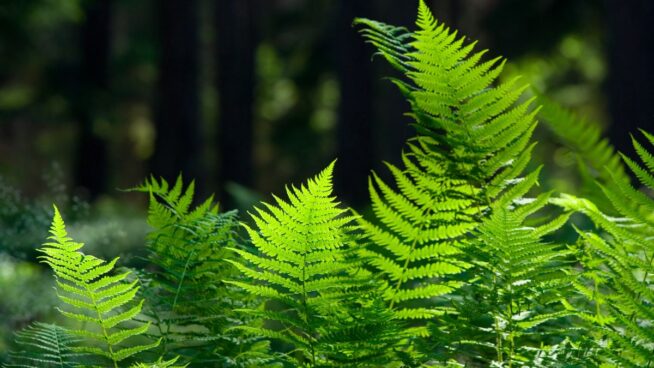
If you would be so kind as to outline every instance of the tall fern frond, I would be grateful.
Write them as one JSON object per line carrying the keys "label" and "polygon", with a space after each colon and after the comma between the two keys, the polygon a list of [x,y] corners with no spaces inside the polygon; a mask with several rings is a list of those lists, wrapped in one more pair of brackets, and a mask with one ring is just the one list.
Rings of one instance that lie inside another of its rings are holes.
{"label": "tall fern frond", "polygon": [[39,251],[43,254],[41,261],[51,267],[56,278],[57,292],[59,298],[66,308],[57,308],[63,316],[83,327],[65,330],[70,334],[84,339],[89,344],[75,347],[75,351],[106,358],[113,367],[117,368],[119,363],[141,352],[156,347],[159,342],[143,345],[136,343],[136,337],[145,334],[150,324],[135,324],[134,320],[141,312],[143,301],[136,301],[135,297],[138,291],[137,281],[124,282],[129,273],[112,274],[118,257],[108,262],[80,252],[83,244],[74,241],[68,236],[64,222],[56,206],[49,239]]}
{"label": "tall fern frond", "polygon": [[[603,237],[592,231],[580,231],[582,250],[588,255],[583,263],[589,280],[586,286],[582,285],[577,288],[587,298],[592,309],[582,307],[579,313],[599,327],[597,333],[606,337],[606,348],[600,351],[605,362],[623,367],[645,367],[654,365],[654,262],[654,250],[651,245],[654,234],[654,221],[652,215],[654,199],[645,192],[637,189],[619,176],[614,176],[612,183],[601,185],[604,193],[622,217],[610,217],[603,213],[591,201],[564,195],[556,202],[565,208],[586,214],[607,234]],[[645,146],[634,139],[633,143],[642,164],[622,154],[625,164],[639,180],[648,192],[654,189],[654,157]],[[643,131],[643,135],[650,144],[654,145],[654,136]]]}
{"label": "tall fern frond", "polygon": [[359,269],[360,263],[354,256],[353,217],[346,215],[348,210],[340,208],[332,195],[333,163],[303,186],[286,188],[287,200],[275,197],[276,205],[265,203],[251,215],[256,227],[244,225],[252,240],[253,249],[233,249],[242,257],[232,262],[249,281],[231,281],[232,284],[268,301],[265,306],[255,309],[246,309],[242,312],[258,318],[261,322],[240,328],[248,333],[269,338],[288,345],[287,359],[296,366],[319,367],[335,366],[348,367],[385,366],[394,340],[397,336],[392,317],[386,314],[374,297],[375,288],[366,287],[370,282],[370,275]]}
{"label": "tall fern frond", "polygon": [[16,333],[16,344],[20,347],[19,351],[10,353],[10,363],[3,366],[7,368],[18,368],[22,367],[29,368],[35,367],[52,368],[63,368],[72,367],[78,365],[83,354],[74,351],[74,347],[80,344],[80,339],[70,334],[63,328],[55,325],[36,322],[23,330]]}
{"label": "tall fern frond", "polygon": [[[360,221],[371,245],[366,255],[374,267],[386,277],[385,297],[398,318],[419,320],[430,319],[452,309],[443,306],[441,297],[461,287],[463,274],[470,264],[465,255],[472,233],[490,212],[490,203],[496,203],[502,208],[524,195],[537,178],[537,171],[521,178],[522,173],[529,162],[533,145],[529,141],[536,124],[531,100],[517,103],[526,88],[517,79],[494,86],[505,62],[500,57],[482,61],[486,51],[474,51],[475,45],[435,20],[424,1],[420,1],[416,31],[412,32],[367,19],[360,19],[355,22],[363,26],[362,34],[388,60],[405,75],[404,80],[393,80],[410,102],[418,134],[403,157],[403,167],[388,165],[396,184],[396,190],[374,175],[369,184],[376,221]],[[423,328],[414,332],[424,335],[428,332]]]}
{"label": "tall fern frond", "polygon": [[237,323],[232,310],[248,306],[247,296],[236,288],[222,282],[234,275],[237,270],[225,260],[234,258],[234,253],[229,249],[237,246],[238,237],[237,233],[238,221],[236,211],[220,213],[212,195],[193,209],[194,185],[192,181],[185,189],[181,175],[172,187],[163,179],[151,178],[132,190],[148,193],[150,197],[148,222],[153,229],[147,236],[150,262],[157,267],[143,278],[146,285],[144,292],[149,302],[144,313],[152,318],[156,338],[162,337],[160,348],[163,357],[182,356],[184,361],[192,361],[197,364],[220,362],[222,367],[241,366],[257,366],[270,359],[265,356],[266,344],[227,332],[228,328]]}

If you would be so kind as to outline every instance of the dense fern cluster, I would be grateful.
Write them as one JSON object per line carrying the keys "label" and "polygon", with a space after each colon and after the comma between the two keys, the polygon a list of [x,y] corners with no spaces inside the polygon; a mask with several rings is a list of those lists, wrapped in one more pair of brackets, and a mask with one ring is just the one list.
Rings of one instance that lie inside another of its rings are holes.
{"label": "dense fern cluster", "polygon": [[[194,207],[194,183],[185,187],[181,177],[173,184],[152,177],[133,190],[149,195],[148,267],[138,270],[115,270],[118,258],[107,262],[81,252],[83,246],[69,238],[62,218],[56,209],[49,240],[41,250],[41,260],[52,268],[57,281],[62,325],[36,323],[16,335],[16,349],[6,367],[134,366],[139,367],[645,367],[654,366],[654,248],[654,200],[648,193],[654,190],[654,136],[643,132],[647,145],[633,139],[639,162],[615,151],[594,126],[541,96],[529,98],[526,86],[516,79],[500,84],[498,78],[506,61],[475,50],[475,45],[435,20],[424,1],[420,1],[415,32],[363,18],[356,21],[365,39],[402,75],[392,80],[409,101],[417,133],[408,143],[399,166],[388,164],[391,184],[372,172],[369,183],[372,210],[365,216],[340,204],[332,191],[335,162],[304,184],[287,187],[284,195],[254,208],[242,223],[235,212],[221,212],[211,196]],[[577,155],[586,190],[576,195],[538,191],[540,168],[530,164],[536,116],[541,116],[557,137]],[[579,238],[570,244],[559,241],[558,230],[573,226]],[[580,213],[594,225],[586,228],[573,223]],[[631,183],[630,174],[637,178],[638,188]]]}

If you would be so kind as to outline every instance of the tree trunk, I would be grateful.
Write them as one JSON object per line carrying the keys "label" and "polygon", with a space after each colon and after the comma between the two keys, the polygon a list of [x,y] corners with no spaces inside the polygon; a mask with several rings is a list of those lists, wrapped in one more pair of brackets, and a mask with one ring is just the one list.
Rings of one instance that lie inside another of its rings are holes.
{"label": "tree trunk", "polygon": [[[375,88],[378,93],[377,99],[378,103],[375,109],[375,118],[380,123],[375,125],[380,128],[375,129],[378,156],[373,163],[379,175],[388,180],[393,180],[387,170],[381,168],[383,161],[397,164],[401,163],[401,153],[406,147],[406,140],[415,134],[415,130],[411,127],[412,119],[405,115],[410,109],[410,105],[395,85],[389,81],[383,78],[389,76],[398,76],[399,72],[394,69],[381,57],[376,57],[374,62],[375,76],[374,80]],[[377,18],[390,24],[405,27],[410,30],[414,29],[417,16],[417,2],[409,1],[398,2],[393,0],[386,0],[380,8],[380,13]]]}
{"label": "tree trunk", "polygon": [[107,152],[106,142],[97,132],[94,126],[97,119],[102,115],[101,111],[106,108],[108,91],[111,50],[111,36],[112,0],[99,0],[89,3],[85,10],[86,17],[80,29],[81,53],[81,59],[78,92],[73,105],[79,131],[79,141],[76,152],[75,173],[75,186],[84,191],[91,201],[104,192],[108,181]]}
{"label": "tree trunk", "polygon": [[654,21],[654,2],[650,0],[632,0],[628,1],[612,0],[607,0],[609,59],[608,91],[609,105],[612,121],[609,131],[612,142],[620,150],[630,155],[633,151],[629,134],[640,136],[636,129],[641,128],[651,131],[654,126],[654,73],[654,32],[652,28]]}
{"label": "tree trunk", "polygon": [[247,187],[253,186],[253,122],[255,51],[256,47],[255,4],[253,0],[223,0],[217,2],[216,10],[217,54],[217,88],[219,95],[219,112],[218,133],[219,167],[218,182],[220,193],[220,200],[224,202],[228,200],[225,184],[233,182]]}
{"label": "tree trunk", "polygon": [[162,0],[158,3],[159,9],[160,58],[159,69],[158,94],[156,114],[156,131],[155,152],[151,164],[153,174],[172,181],[180,172],[188,179],[195,179],[201,188],[204,182],[202,162],[202,144],[199,105],[199,49],[198,26],[199,21],[197,0]]}
{"label": "tree trunk", "polygon": [[374,148],[372,128],[373,112],[372,64],[371,59],[372,51],[364,42],[352,24],[355,17],[370,17],[372,8],[371,1],[367,0],[340,0],[337,18],[337,26],[334,51],[338,58],[338,76],[340,84],[340,95],[339,117],[337,129],[337,149],[339,161],[337,167],[336,186],[339,196],[348,204],[354,206],[367,202],[368,197],[367,186],[367,178],[373,166],[373,153]]}

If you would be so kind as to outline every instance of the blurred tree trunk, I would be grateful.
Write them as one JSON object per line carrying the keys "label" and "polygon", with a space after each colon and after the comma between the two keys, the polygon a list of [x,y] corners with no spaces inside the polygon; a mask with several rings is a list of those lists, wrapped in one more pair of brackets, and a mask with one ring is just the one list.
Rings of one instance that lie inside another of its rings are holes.
{"label": "blurred tree trunk", "polygon": [[159,21],[160,53],[157,105],[155,118],[156,130],[155,152],[151,162],[152,173],[172,181],[181,171],[186,179],[195,179],[201,191],[204,181],[202,166],[202,146],[199,95],[199,21],[197,0],[162,0],[157,2]]}
{"label": "blurred tree trunk", "polygon": [[368,198],[367,179],[374,162],[374,147],[372,125],[374,119],[373,112],[373,78],[371,57],[373,50],[365,45],[364,41],[352,25],[354,18],[359,17],[371,17],[372,11],[372,2],[368,0],[340,0],[338,7],[334,52],[338,57],[338,75],[340,86],[340,103],[338,116],[337,137],[337,155],[339,159],[336,178],[336,188],[340,197],[349,205],[355,206],[366,202]]}
{"label": "blurred tree trunk", "polygon": [[[398,72],[394,69],[381,57],[376,57],[374,61],[375,76],[374,80],[375,88],[378,94],[377,98],[378,104],[375,108],[375,115],[379,122],[379,129],[375,129],[375,139],[380,157],[375,158],[374,166],[379,175],[386,176],[391,180],[388,170],[381,169],[384,160],[398,165],[401,161],[401,152],[405,147],[407,139],[414,135],[414,129],[410,126],[412,119],[404,115],[410,111],[410,105],[395,85],[382,77],[389,76],[399,76]],[[377,18],[390,24],[405,27],[410,30],[414,29],[417,16],[417,2],[409,1],[398,2],[394,0],[386,0],[379,6]],[[364,42],[361,36],[359,42]]]}
{"label": "blurred tree trunk", "polygon": [[218,181],[221,201],[226,202],[228,198],[225,185],[231,182],[248,187],[253,186],[253,109],[254,99],[256,34],[255,21],[255,2],[251,0],[223,0],[217,2],[216,8],[217,56],[217,88],[219,95],[219,113],[218,132],[219,168]]}
{"label": "blurred tree trunk", "polygon": [[609,105],[612,121],[609,131],[611,139],[618,149],[630,155],[633,151],[629,134],[638,135],[637,129],[641,128],[651,131],[654,124],[654,58],[654,0],[633,0],[629,1],[607,0],[609,59],[608,89]]}
{"label": "blurred tree trunk", "polygon": [[81,63],[77,95],[73,104],[74,112],[78,123],[79,135],[79,142],[76,150],[75,175],[75,186],[82,189],[91,200],[96,198],[105,191],[108,180],[107,147],[105,140],[98,134],[96,121],[102,117],[102,111],[108,102],[106,98],[109,81],[111,49],[112,0],[98,0],[92,2],[88,2],[85,11],[85,18],[80,30]]}

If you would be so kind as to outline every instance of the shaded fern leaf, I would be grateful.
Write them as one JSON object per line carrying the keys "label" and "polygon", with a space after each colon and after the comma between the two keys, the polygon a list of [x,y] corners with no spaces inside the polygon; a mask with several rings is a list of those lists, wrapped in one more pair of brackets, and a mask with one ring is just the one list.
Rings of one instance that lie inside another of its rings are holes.
{"label": "shaded fern leaf", "polygon": [[543,106],[538,115],[543,118],[546,126],[570,149],[575,153],[589,169],[588,176],[594,179],[598,179],[604,183],[612,182],[612,175],[628,181],[624,166],[619,155],[604,135],[600,126],[581,117],[544,96],[538,95],[538,102]]}
{"label": "shaded fern leaf", "polygon": [[81,358],[85,355],[74,351],[74,347],[79,345],[81,339],[69,334],[64,328],[54,325],[37,322],[16,333],[16,344],[20,347],[19,351],[10,353],[10,363],[2,366],[9,368],[29,367],[60,368],[71,367],[79,365]]}
{"label": "shaded fern leaf", "polygon": [[[532,100],[517,103],[526,87],[515,80],[494,86],[505,62],[499,58],[483,61],[486,51],[473,52],[476,43],[470,43],[434,19],[424,1],[420,1],[416,31],[410,33],[376,21],[359,19],[355,22],[363,26],[362,33],[392,65],[404,73],[404,80],[394,80],[411,104],[418,136],[409,144],[409,151],[403,155],[403,168],[387,164],[396,182],[396,190],[374,175],[369,185],[376,221],[360,221],[371,245],[365,255],[386,280],[386,298],[398,318],[420,320],[431,319],[452,309],[443,306],[444,296],[458,289],[470,264],[465,255],[471,236],[479,224],[490,212],[490,203],[496,203],[498,208],[505,207],[525,194],[537,177],[537,171],[521,178],[522,173],[529,162],[533,146],[530,142],[536,111],[531,108]],[[423,335],[427,334],[424,325],[413,332]]]}
{"label": "shaded fern leaf", "polygon": [[134,338],[144,334],[149,329],[149,324],[135,324],[134,320],[140,314],[143,303],[134,300],[138,291],[137,280],[128,283],[123,281],[129,273],[111,274],[118,259],[117,257],[109,262],[79,252],[84,244],[75,242],[68,236],[64,222],[56,206],[49,239],[39,251],[44,254],[40,258],[42,262],[48,264],[53,270],[56,278],[57,292],[59,298],[67,308],[58,308],[61,314],[73,322],[85,325],[84,329],[66,329],[67,333],[82,338],[87,344],[75,347],[74,351],[105,358],[115,367],[121,362],[139,353],[156,347],[159,342],[139,346]]}
{"label": "shaded fern leaf", "polygon": [[462,288],[452,302],[458,312],[444,317],[445,322],[435,324],[436,329],[441,324],[460,327],[450,334],[442,336],[435,334],[430,348],[440,360],[458,359],[473,366],[496,366],[533,367],[538,360],[543,367],[543,350],[551,350],[550,344],[556,343],[571,332],[569,328],[570,321],[561,320],[572,315],[561,301],[569,290],[572,278],[568,272],[570,261],[567,250],[562,245],[541,240],[567,223],[569,214],[563,214],[544,224],[533,226],[528,225],[528,220],[542,210],[548,202],[549,194],[544,194],[521,205],[515,205],[509,208],[493,207],[492,214],[476,229],[476,235],[469,252],[475,255],[471,272],[475,277],[474,282]]}
{"label": "shaded fern leaf", "polygon": [[303,186],[287,188],[287,200],[276,197],[276,205],[265,203],[251,215],[256,227],[244,225],[252,240],[254,249],[234,249],[242,258],[233,262],[248,281],[230,281],[251,294],[269,301],[262,308],[242,310],[247,314],[256,318],[260,321],[240,328],[250,334],[269,338],[288,346],[286,360],[295,366],[322,367],[353,367],[384,366],[390,363],[393,343],[397,340],[397,330],[393,321],[375,296],[376,285],[370,285],[371,275],[360,269],[353,244],[353,218],[345,214],[349,211],[340,208],[332,195],[333,163]]}
{"label": "shaded fern leaf", "polygon": [[[576,289],[590,301],[588,306],[576,306],[580,315],[597,326],[596,334],[606,338],[605,347],[599,352],[603,362],[623,367],[642,367],[654,364],[654,284],[652,278],[654,274],[654,251],[651,246],[651,240],[654,235],[654,221],[652,214],[654,199],[644,192],[635,188],[627,181],[614,175],[612,185],[602,185],[603,192],[622,217],[612,217],[602,213],[591,201],[571,196],[562,196],[556,203],[567,209],[586,214],[607,236],[601,236],[594,232],[578,230],[581,236],[581,249],[587,256],[582,261],[588,281]],[[634,139],[633,143],[642,164],[622,154],[624,162],[648,191],[654,190],[654,158],[645,146]],[[654,145],[654,136],[642,131],[649,144]]]}
{"label": "shaded fern leaf", "polygon": [[148,222],[153,228],[147,238],[150,262],[157,268],[143,277],[146,285],[144,292],[150,302],[145,310],[145,314],[152,318],[156,333],[154,339],[162,337],[161,354],[169,358],[179,355],[186,361],[192,361],[196,364],[219,364],[224,367],[258,366],[269,360],[266,344],[253,339],[227,332],[227,328],[238,323],[232,310],[248,306],[247,296],[235,287],[223,283],[224,279],[232,277],[237,270],[225,260],[235,257],[230,248],[237,247],[238,237],[237,232],[238,220],[236,211],[220,213],[212,195],[193,209],[194,181],[185,188],[180,175],[172,187],[163,179],[150,178],[133,190],[148,193],[150,197]]}

